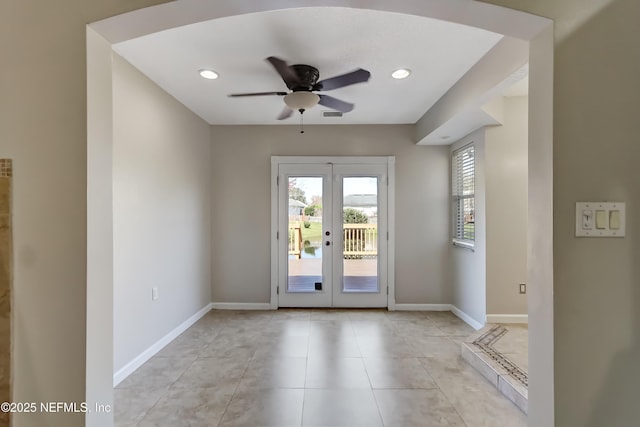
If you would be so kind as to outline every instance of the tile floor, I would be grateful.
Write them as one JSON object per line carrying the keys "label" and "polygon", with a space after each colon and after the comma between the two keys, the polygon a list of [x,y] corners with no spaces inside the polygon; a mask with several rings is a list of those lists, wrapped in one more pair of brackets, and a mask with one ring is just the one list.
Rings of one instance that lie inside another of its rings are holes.
{"label": "tile floor", "polygon": [[418,427],[422,426],[513,427],[526,426],[526,416],[460,357],[461,342],[475,331],[449,312],[388,312],[384,310],[319,310],[291,309],[266,312],[212,311],[180,336],[119,385],[115,391],[115,418],[117,427],[169,426],[173,427],[280,426],[354,426]]}

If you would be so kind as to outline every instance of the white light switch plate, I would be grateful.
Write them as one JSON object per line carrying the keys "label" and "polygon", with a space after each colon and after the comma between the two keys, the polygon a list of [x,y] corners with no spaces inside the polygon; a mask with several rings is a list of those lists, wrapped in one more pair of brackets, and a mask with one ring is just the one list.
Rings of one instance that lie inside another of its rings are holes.
{"label": "white light switch plate", "polygon": [[626,215],[625,212],[626,208],[625,203],[619,202],[576,202],[576,237],[625,237],[625,232]]}

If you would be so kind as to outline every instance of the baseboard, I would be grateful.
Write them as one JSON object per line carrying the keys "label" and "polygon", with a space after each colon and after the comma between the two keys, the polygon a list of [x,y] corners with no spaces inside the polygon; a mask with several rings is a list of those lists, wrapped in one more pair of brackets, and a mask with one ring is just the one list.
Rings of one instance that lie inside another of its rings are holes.
{"label": "baseboard", "polygon": [[463,311],[452,305],[451,306],[451,312],[464,321],[469,325],[476,330],[478,330],[485,326],[484,325],[484,324],[477,321]]}
{"label": "baseboard", "polygon": [[113,377],[113,385],[116,386],[172,341],[188,328],[194,324],[212,309],[213,304],[210,303],[183,322],[177,327],[148,348],[143,352],[115,373]]}
{"label": "baseboard", "polygon": [[398,304],[396,303],[394,307],[395,311],[451,311],[453,307],[449,304]]}
{"label": "baseboard", "polygon": [[492,323],[515,324],[528,324],[528,315],[524,314],[517,314],[519,315],[511,314],[487,314],[487,323]]}
{"label": "baseboard", "polygon": [[212,309],[225,310],[272,310],[271,303],[227,303],[215,302],[211,304]]}

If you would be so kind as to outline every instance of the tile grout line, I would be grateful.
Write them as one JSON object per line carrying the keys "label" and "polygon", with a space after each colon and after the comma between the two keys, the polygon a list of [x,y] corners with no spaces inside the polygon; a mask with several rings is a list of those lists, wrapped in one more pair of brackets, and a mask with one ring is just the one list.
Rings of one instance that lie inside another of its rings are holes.
{"label": "tile grout line", "polygon": [[472,344],[481,350],[489,357],[506,370],[508,375],[512,377],[527,388],[528,386],[528,374],[514,363],[507,358],[500,352],[493,347],[493,345],[509,332],[503,325],[496,325],[484,334],[477,338]]}
{"label": "tile grout line", "polygon": [[[236,395],[238,391],[240,384],[244,378],[245,375],[254,358],[256,351],[254,351],[248,359],[247,364],[244,369],[237,382],[235,385],[234,390],[226,404],[224,410],[220,416],[220,418],[218,422],[217,427],[221,427],[228,409]],[[270,323],[273,317],[269,317],[269,323]]]}
{"label": "tile grout line", "polygon": [[[347,324],[343,324],[343,326],[348,326],[353,334],[353,338],[359,353],[358,359],[362,361],[368,381],[368,389],[373,395],[376,406],[376,412],[383,426],[388,426],[389,420],[385,421],[382,415],[385,400],[383,398],[385,395],[378,396],[372,382],[372,377],[364,357],[362,350],[362,345],[367,342],[358,338],[366,337],[371,333],[381,333],[386,337],[389,332],[401,339],[402,342],[408,345],[415,356],[407,357],[397,357],[403,359],[412,359],[417,360],[422,369],[432,381],[434,386],[431,390],[436,390],[441,393],[448,406],[452,409],[450,413],[458,417],[462,426],[471,426],[463,416],[460,411],[465,409],[453,404],[451,399],[457,395],[451,389],[452,397],[448,395],[440,382],[445,381],[444,385],[449,384],[444,377],[438,380],[421,360],[438,360],[438,356],[425,356],[427,350],[415,348],[411,345],[413,326],[410,329],[411,334],[402,334],[398,333],[406,326],[403,319],[393,320],[392,316],[386,316],[379,318],[373,315],[371,319],[365,317],[364,320],[375,322],[377,327],[371,330],[367,328],[362,329],[360,324],[361,318],[354,316],[350,316],[346,319],[335,319],[331,316],[325,319],[321,317],[314,319],[321,322],[322,327],[331,325],[324,325],[324,320],[329,322],[334,321],[341,323],[346,320]],[[229,398],[224,406],[220,405],[218,410],[216,411],[219,415],[218,427],[226,424],[229,420],[225,420],[226,415],[231,407],[234,399],[238,396],[239,386],[243,380],[250,373],[249,368],[256,359],[257,351],[254,350],[250,355],[239,377],[238,381],[236,381]],[[305,399],[305,394],[309,378],[311,342],[311,330],[308,329],[306,335],[306,348],[305,367],[303,389],[303,398],[301,404],[301,414],[300,425],[304,426],[305,421],[304,417],[305,413],[305,408],[309,409],[310,400]],[[186,371],[194,364],[196,360],[202,360],[202,348],[196,358],[178,377],[160,397],[144,414],[136,423],[141,425],[142,421],[152,409],[156,408],[171,387],[183,378]],[[448,338],[447,342],[456,343],[457,335],[453,335],[446,333],[432,321],[436,320],[440,323],[439,319],[425,318],[432,324],[434,329],[430,332],[435,333],[442,332],[444,337]],[[275,315],[267,318],[262,317],[262,321],[272,324],[280,328],[280,325],[274,322],[282,321],[286,322],[293,319],[281,318]],[[227,324],[227,326],[234,326],[236,319],[228,318],[218,320]],[[453,325],[441,324],[453,334],[460,333]],[[244,318],[238,318],[243,321],[238,326],[238,334],[245,334]],[[220,329],[217,333],[208,336],[212,336],[215,338],[207,345],[214,345],[216,340],[215,337],[224,329]],[[384,387],[379,390],[398,390],[404,388],[388,387]],[[275,333],[269,336],[270,341],[278,339]],[[283,356],[278,356],[275,352],[272,357],[296,357],[298,356],[288,356],[288,353]],[[430,390],[421,387],[409,389],[412,390]],[[387,359],[396,359],[396,357],[387,357],[377,356],[380,358]],[[309,317],[302,319],[308,322],[314,322]],[[296,387],[276,387],[288,389]],[[361,332],[356,334],[356,329]],[[425,334],[430,337],[431,333]],[[380,402],[384,403],[382,408]],[[440,372],[437,368],[435,372]],[[433,335],[435,338],[439,335]],[[197,335],[194,339],[198,339]],[[389,330],[387,326],[391,327]]]}
{"label": "tile grout line", "polygon": [[136,424],[138,424],[142,423],[147,416],[158,404],[170,391],[172,386],[176,383],[193,364],[197,359],[197,356],[191,363],[178,377],[175,381],[171,382],[167,387],[166,391],[161,395],[159,397],[153,405],[148,408],[140,419]]}
{"label": "tile grout line", "polygon": [[[441,392],[455,412],[458,415],[465,425],[467,427],[470,425],[462,414],[458,410],[458,406],[454,405],[451,399],[445,390],[441,386],[437,378],[430,373],[428,368],[421,363],[427,372],[431,377],[436,385],[438,390]],[[426,359],[430,359],[434,357],[424,357]]]}
{"label": "tile grout line", "polygon": [[[307,351],[305,359],[306,360],[305,365],[305,377],[303,385],[303,392],[301,412],[300,421],[300,426],[302,427],[304,424],[304,412],[307,394],[306,392],[307,388],[307,382],[309,367],[309,353],[311,338],[311,325],[309,324],[308,334],[306,335],[307,339]],[[308,322],[311,322],[311,316],[310,314]]]}

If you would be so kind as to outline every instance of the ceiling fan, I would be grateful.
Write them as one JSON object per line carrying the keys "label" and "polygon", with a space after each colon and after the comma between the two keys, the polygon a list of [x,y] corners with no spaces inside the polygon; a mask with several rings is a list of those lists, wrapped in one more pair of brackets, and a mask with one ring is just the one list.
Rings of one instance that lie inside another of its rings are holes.
{"label": "ceiling fan", "polygon": [[351,72],[320,81],[318,68],[303,64],[289,65],[283,60],[272,56],[265,59],[272,65],[282,78],[290,92],[279,91],[269,92],[247,93],[230,94],[229,97],[265,96],[273,95],[284,97],[285,107],[278,117],[279,121],[291,116],[295,109],[302,114],[307,109],[319,104],[344,113],[352,111],[355,105],[324,94],[317,94],[313,92],[331,90],[359,83],[368,81],[371,75],[369,71],[360,68]]}

